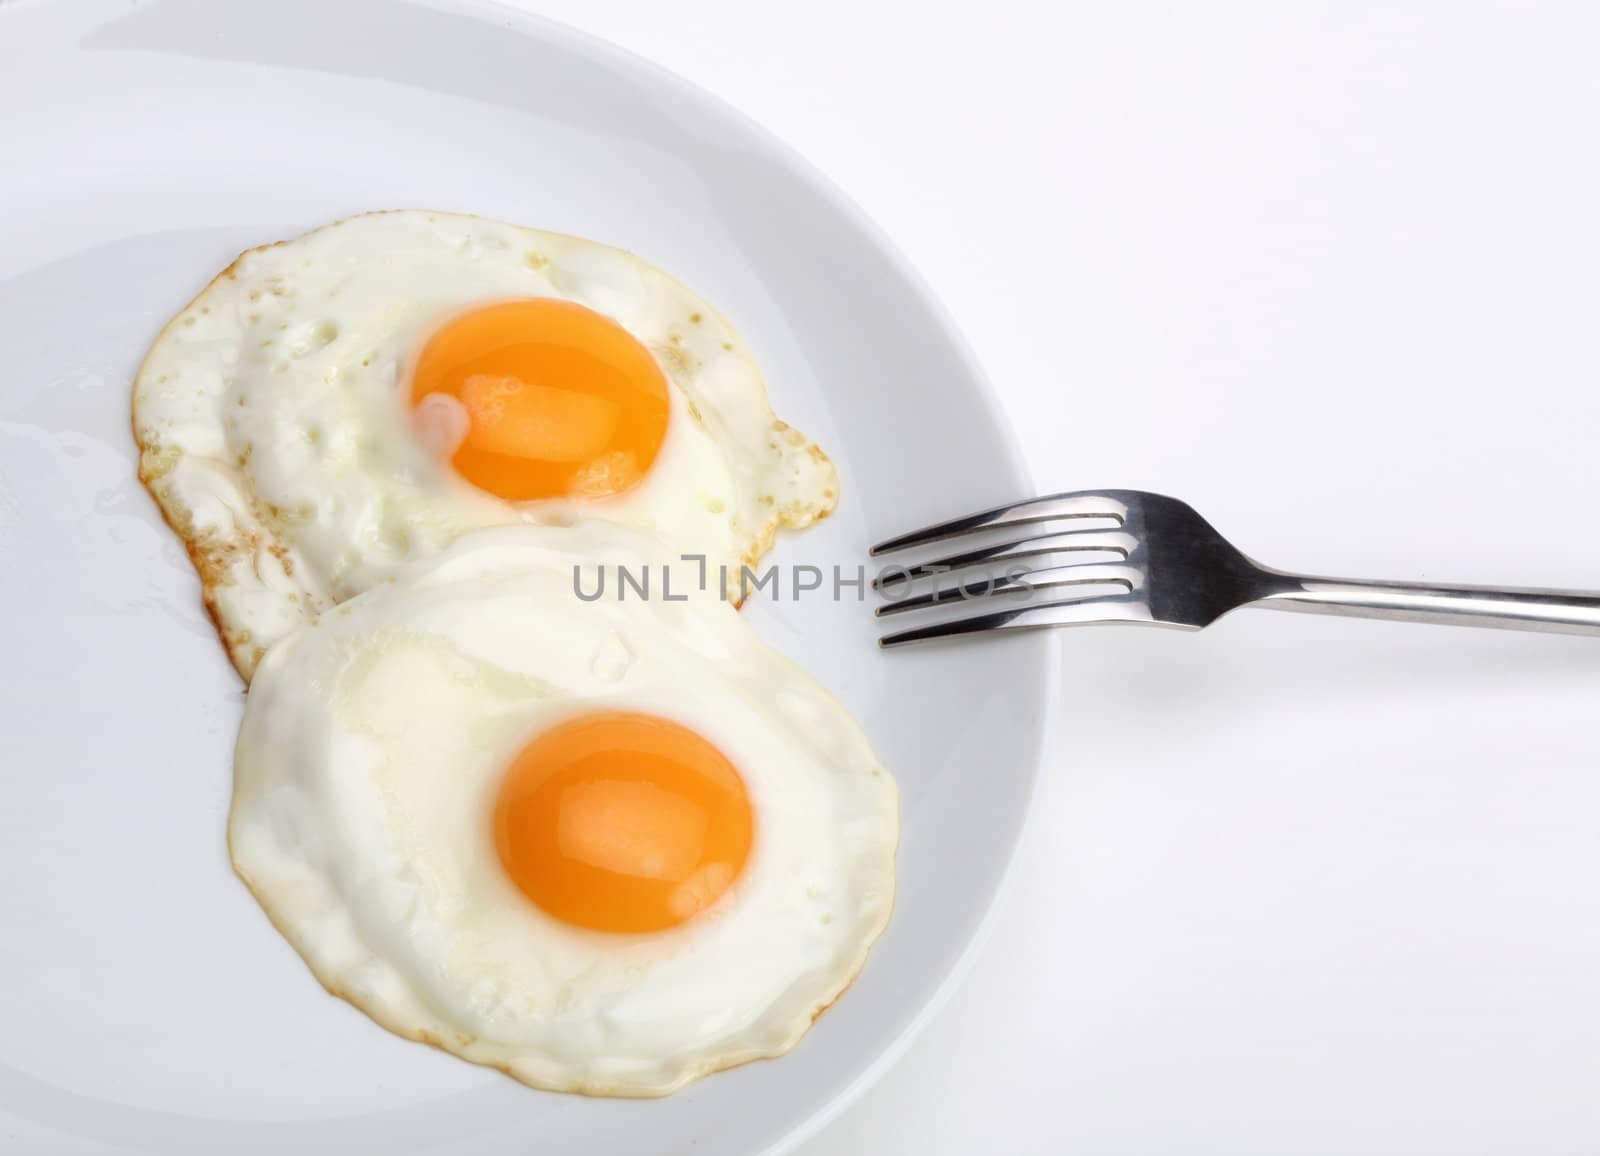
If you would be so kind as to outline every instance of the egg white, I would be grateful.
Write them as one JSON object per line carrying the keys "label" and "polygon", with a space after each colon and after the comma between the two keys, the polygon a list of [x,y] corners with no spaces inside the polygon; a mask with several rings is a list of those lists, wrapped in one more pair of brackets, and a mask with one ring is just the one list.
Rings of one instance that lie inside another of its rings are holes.
{"label": "egg white", "polygon": [[[850,715],[808,676],[760,641],[734,608],[714,598],[578,602],[572,569],[602,555],[640,565],[660,559],[637,539],[621,554],[615,526],[517,527],[474,532],[389,584],[352,599],[273,647],[255,675],[238,744],[229,840],[236,870],[324,985],[388,1028],[548,1089],[625,1096],[661,1096],[708,1072],[787,1051],[854,978],[891,912],[897,820],[896,788]],[[544,914],[518,891],[500,866],[490,833],[493,802],[509,760],[533,735],[576,714],[600,709],[642,710],[688,726],[719,747],[743,775],[755,815],[755,839],[744,873],[714,906],[667,933],[625,936],[581,930]]]}
{"label": "egg white", "polygon": [[[140,472],[197,563],[209,605],[236,666],[247,679],[267,647],[322,610],[387,579],[408,561],[432,556],[462,532],[499,523],[604,520],[652,534],[669,549],[700,554],[733,572],[760,559],[780,525],[804,526],[829,512],[837,498],[837,474],[822,451],[773,415],[757,365],[731,327],[711,306],[658,270],[626,252],[585,240],[452,213],[404,211],[354,217],[243,255],[170,323],[151,349],[134,385],[134,427],[141,450]],[[572,300],[612,317],[651,350],[671,381],[669,429],[652,471],[630,491],[600,500],[508,503],[469,486],[425,449],[410,423],[407,375],[421,344],[446,319],[478,304],[531,295]]]}

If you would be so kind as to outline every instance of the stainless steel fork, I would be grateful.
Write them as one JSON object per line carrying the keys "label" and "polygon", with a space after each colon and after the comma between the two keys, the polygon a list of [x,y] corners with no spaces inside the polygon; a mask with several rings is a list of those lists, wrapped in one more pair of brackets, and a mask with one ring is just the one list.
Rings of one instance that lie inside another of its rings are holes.
{"label": "stainless steel fork", "polygon": [[[1261,566],[1236,549],[1187,504],[1169,497],[1141,491],[1106,490],[1057,494],[968,515],[887,540],[870,549],[875,557],[958,537],[1061,522],[1065,526],[959,551],[911,565],[886,567],[872,584],[887,599],[874,610],[880,617],[962,603],[981,612],[885,635],[878,642],[884,647],[982,632],[1074,625],[1133,623],[1196,630],[1243,606],[1412,621],[1600,635],[1600,592],[1404,583],[1301,576]],[[1032,570],[1025,562],[1081,552],[1086,559]],[[980,580],[962,579],[981,567],[986,575]]]}

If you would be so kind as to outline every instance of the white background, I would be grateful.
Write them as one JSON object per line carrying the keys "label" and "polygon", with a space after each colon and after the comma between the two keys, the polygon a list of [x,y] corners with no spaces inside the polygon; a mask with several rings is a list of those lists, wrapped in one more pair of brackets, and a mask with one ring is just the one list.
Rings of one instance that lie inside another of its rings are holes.
{"label": "white background", "polygon": [[[1288,568],[1377,576],[1600,586],[1595,437],[1600,428],[1599,10],[1583,3],[959,3],[817,0],[802,5],[526,0],[524,5],[630,48],[716,92],[788,140],[843,186],[903,247],[955,313],[1009,407],[1042,489],[1126,484],[1183,494],[1256,556]],[[1200,636],[1107,632],[1066,637],[1066,746],[1046,777],[1011,878],[968,979],[886,1078],[808,1143],[805,1152],[1261,1153],[1590,1153],[1600,1149],[1600,747],[1595,726],[1600,650],[1589,641],[1246,613]]]}

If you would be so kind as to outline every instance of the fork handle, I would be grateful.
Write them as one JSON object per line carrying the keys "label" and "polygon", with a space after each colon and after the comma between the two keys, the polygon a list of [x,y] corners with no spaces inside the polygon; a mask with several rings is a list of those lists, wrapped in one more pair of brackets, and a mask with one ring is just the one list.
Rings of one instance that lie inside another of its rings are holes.
{"label": "fork handle", "polygon": [[1253,605],[1269,608],[1336,615],[1560,633],[1600,635],[1600,593],[1532,588],[1505,588],[1465,585],[1434,585],[1300,576],[1268,571],[1267,591]]}

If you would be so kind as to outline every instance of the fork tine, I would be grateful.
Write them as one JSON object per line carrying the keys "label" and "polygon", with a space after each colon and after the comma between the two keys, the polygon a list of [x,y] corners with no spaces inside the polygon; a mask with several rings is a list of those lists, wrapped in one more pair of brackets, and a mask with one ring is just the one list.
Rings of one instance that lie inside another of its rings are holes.
{"label": "fork tine", "polygon": [[1089,625],[1119,623],[1167,624],[1155,623],[1147,602],[1138,595],[1121,595],[1101,598],[1069,599],[1028,605],[1008,610],[986,613],[885,635],[878,640],[880,648],[889,649],[913,643],[988,631],[1038,628],[1065,625]]}
{"label": "fork tine", "polygon": [[905,582],[939,573],[971,567],[981,563],[1004,561],[1058,552],[1079,551],[1107,551],[1119,553],[1125,560],[1137,546],[1137,540],[1131,535],[1119,530],[1068,530],[1021,539],[1015,542],[980,548],[939,558],[908,567],[898,567],[893,575],[879,574],[871,583],[873,589],[881,589],[889,583]]}
{"label": "fork tine", "polygon": [[929,526],[885,540],[870,548],[869,555],[874,556],[941,540],[982,529],[1000,528],[1056,519],[1079,518],[1113,518],[1121,522],[1127,513],[1126,503],[1112,495],[1090,491],[1057,494],[994,508]]}
{"label": "fork tine", "polygon": [[947,588],[884,603],[875,607],[874,616],[881,617],[957,601],[1003,594],[1008,591],[1032,591],[1086,585],[1115,584],[1123,586],[1129,594],[1143,585],[1143,575],[1138,568],[1122,564],[1104,564],[1082,563],[1044,569],[1014,578],[1002,575],[989,582],[976,582]]}
{"label": "fork tine", "polygon": [[984,582],[975,582],[954,587],[944,588],[875,606],[873,613],[876,617],[880,617],[955,601],[986,597],[1007,592],[1023,592],[1029,587],[1028,583],[1003,575]]}

